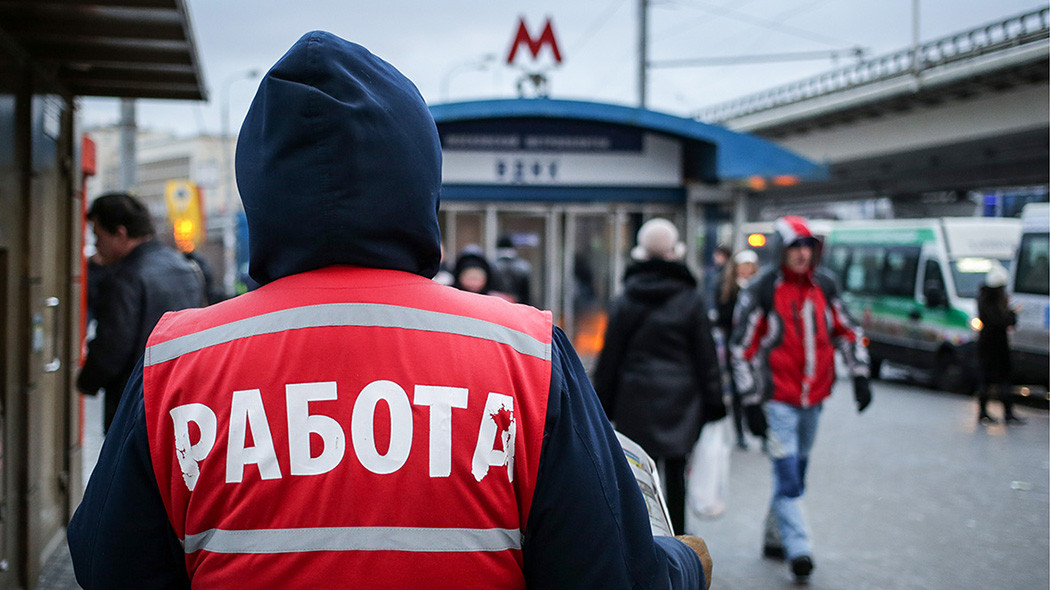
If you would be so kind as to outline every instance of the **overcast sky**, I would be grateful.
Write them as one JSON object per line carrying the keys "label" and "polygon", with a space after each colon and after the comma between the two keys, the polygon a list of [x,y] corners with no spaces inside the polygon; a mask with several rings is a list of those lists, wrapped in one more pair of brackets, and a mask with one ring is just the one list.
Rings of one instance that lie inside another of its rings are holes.
{"label": "overcast sky", "polygon": [[[259,82],[246,77],[251,69],[264,73],[304,32],[320,28],[361,44],[397,67],[417,84],[427,103],[517,97],[516,84],[527,68],[547,68],[551,97],[638,106],[638,0],[372,0],[186,0],[210,101],[206,102],[139,100],[138,126],[188,135],[222,130],[221,105],[228,100],[230,128],[236,132]],[[870,58],[906,48],[913,38],[913,0],[650,0],[648,52],[651,61],[825,52],[829,55],[813,60],[677,68],[655,67],[649,70],[648,108],[686,117],[697,109],[814,75],[855,60],[844,54],[834,61],[829,54],[862,47]],[[1035,0],[920,0],[919,38],[928,41],[1046,6]],[[513,66],[505,61],[521,16],[535,37],[549,16],[564,62],[555,67],[548,54],[535,63],[528,51],[520,51]],[[116,99],[82,99],[81,120],[87,127],[115,123],[119,113]]]}

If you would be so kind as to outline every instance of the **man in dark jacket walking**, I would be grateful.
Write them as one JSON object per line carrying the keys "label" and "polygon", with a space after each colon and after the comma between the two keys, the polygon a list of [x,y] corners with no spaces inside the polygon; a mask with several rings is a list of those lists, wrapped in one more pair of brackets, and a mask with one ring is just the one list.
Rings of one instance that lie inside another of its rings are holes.
{"label": "man in dark jacket walking", "polygon": [[679,531],[684,528],[686,459],[698,438],[703,424],[725,416],[718,360],[703,297],[691,272],[681,261],[684,249],[674,225],[666,219],[657,218],[647,221],[638,232],[638,246],[631,254],[637,261],[626,270],[624,282],[625,293],[613,303],[603,349],[595,369],[594,384],[607,414],[619,431],[641,445],[657,462],[667,484],[667,500],[673,528]]}
{"label": "man in dark jacket walking", "polygon": [[752,434],[766,438],[766,449],[772,463],[774,490],[766,523],[764,554],[768,557],[788,559],[793,573],[800,582],[807,579],[813,567],[812,549],[800,502],[805,489],[805,476],[823,402],[830,394],[835,378],[835,349],[841,352],[853,381],[858,412],[862,412],[872,400],[868,380],[868,355],[859,326],[854,323],[846,311],[832,277],[817,272],[822,244],[810,231],[804,218],[788,216],[777,220],[774,227],[782,249],[781,264],[750,283],[738,300],[730,349],[735,381]]}
{"label": "man in dark jacket walking", "polygon": [[94,200],[87,214],[88,220],[92,222],[99,262],[107,270],[97,289],[96,300],[91,302],[97,324],[94,337],[89,343],[85,363],[77,378],[77,387],[83,394],[94,395],[102,388],[105,392],[105,408],[104,427],[107,431],[113,419],[126,383],[138,359],[143,354],[148,336],[164,312],[201,306],[204,300],[203,286],[199,273],[179,253],[155,240],[152,222],[146,206],[126,193],[112,193],[101,196]]}

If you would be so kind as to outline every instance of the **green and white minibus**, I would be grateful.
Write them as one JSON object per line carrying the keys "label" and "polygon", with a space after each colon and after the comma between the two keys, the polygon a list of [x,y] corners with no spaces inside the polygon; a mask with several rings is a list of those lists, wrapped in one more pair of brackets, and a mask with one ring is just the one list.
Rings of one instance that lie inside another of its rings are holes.
{"label": "green and white minibus", "polygon": [[877,377],[883,361],[922,370],[938,389],[967,392],[977,384],[975,342],[980,323],[976,316],[976,296],[987,272],[996,260],[1009,269],[1019,239],[1021,222],[1016,218],[951,218],[836,222],[829,233],[824,254],[824,264],[835,276],[843,290],[843,298],[850,312],[862,325],[869,340],[873,376]]}

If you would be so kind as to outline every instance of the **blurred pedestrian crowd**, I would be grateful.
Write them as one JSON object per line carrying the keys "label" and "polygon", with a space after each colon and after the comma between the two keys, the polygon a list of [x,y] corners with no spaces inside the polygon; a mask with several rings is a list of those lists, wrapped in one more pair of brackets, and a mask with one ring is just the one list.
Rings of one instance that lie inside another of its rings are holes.
{"label": "blurred pedestrian crowd", "polygon": [[439,283],[452,286],[470,292],[498,296],[513,303],[532,304],[531,283],[532,268],[530,263],[519,255],[510,235],[500,236],[497,242],[497,254],[495,259],[489,260],[480,246],[475,244],[468,245],[449,263],[444,256],[445,251],[443,245],[441,267],[434,279]]}

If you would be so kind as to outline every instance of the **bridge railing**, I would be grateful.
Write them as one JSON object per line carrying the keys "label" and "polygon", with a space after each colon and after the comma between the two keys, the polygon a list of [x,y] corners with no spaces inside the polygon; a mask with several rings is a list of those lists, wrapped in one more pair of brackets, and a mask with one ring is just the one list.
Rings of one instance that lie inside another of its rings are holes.
{"label": "bridge railing", "polygon": [[946,65],[1043,40],[1050,37],[1049,8],[1045,8],[922,44],[916,48],[911,47],[784,85],[705,108],[694,113],[693,117],[701,121],[717,123],[834,93],[907,75],[914,75]]}

